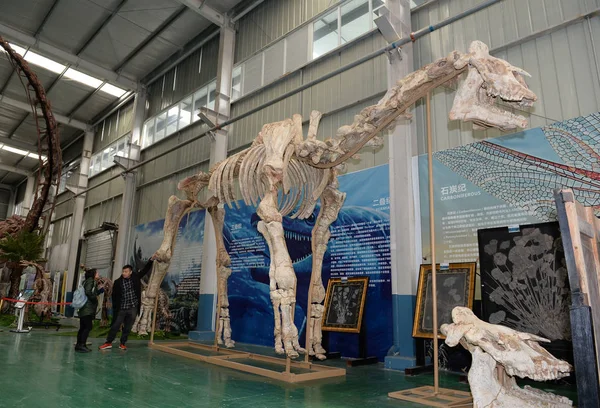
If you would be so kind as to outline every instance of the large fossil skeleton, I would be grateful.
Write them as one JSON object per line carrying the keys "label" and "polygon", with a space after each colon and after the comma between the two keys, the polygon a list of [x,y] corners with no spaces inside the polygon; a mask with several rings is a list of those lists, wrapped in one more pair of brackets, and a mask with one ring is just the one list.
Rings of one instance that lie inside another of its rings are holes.
{"label": "large fossil skeleton", "polygon": [[[449,119],[473,122],[479,128],[495,128],[509,130],[527,126],[526,120],[495,105],[496,100],[502,100],[506,105],[531,106],[537,98],[523,80],[524,71],[489,55],[488,46],[475,40],[466,54],[456,51],[406,76],[390,89],[379,103],[361,110],[351,125],[341,127],[333,138],[323,141],[316,139],[321,113],[311,112],[307,137],[303,137],[301,116],[296,114],[290,119],[265,125],[250,147],[218,163],[207,173],[200,173],[182,180],[177,187],[187,195],[185,199],[170,196],[164,227],[164,240],[154,255],[155,264],[141,311],[140,330],[150,330],[152,312],[157,291],[169,267],[179,224],[184,215],[192,209],[203,208],[210,214],[216,235],[218,287],[218,343],[232,348],[227,291],[227,280],[231,273],[230,262],[223,240],[224,205],[235,203],[234,184],[237,178],[244,201],[257,207],[257,213],[261,220],[256,227],[265,239],[270,251],[270,293],[275,319],[275,351],[293,358],[306,351],[320,359],[325,359],[325,351],[321,344],[321,328],[325,290],[321,275],[322,264],[330,236],[329,227],[336,219],[347,195],[339,191],[337,177],[345,162],[366,146],[379,146],[384,142],[378,133],[394,127],[397,121],[409,117],[408,108],[435,88],[454,80],[467,70],[467,78],[460,84]],[[281,218],[288,215],[303,220],[311,215],[320,198],[321,208],[312,233],[313,265],[308,297],[309,319],[306,350],[300,346],[297,329],[293,322],[293,312],[296,301],[296,278],[285,241]],[[208,186],[208,198],[200,203],[198,193]]]}
{"label": "large fossil skeleton", "polygon": [[[10,235],[15,236],[22,231],[32,232],[37,231],[45,233],[48,229],[58,193],[62,163],[60,143],[57,123],[53,115],[50,104],[43,86],[35,73],[24,58],[13,49],[7,41],[0,37],[0,51],[4,51],[25,91],[28,102],[31,107],[38,135],[38,151],[40,159],[40,164],[37,176],[38,180],[38,185],[33,202],[29,211],[24,219],[16,215],[0,221],[0,239]],[[18,294],[18,285],[23,265],[11,263],[11,286],[9,297],[16,298]],[[47,160],[42,160],[42,154],[47,155]],[[42,142],[46,144],[42,149]]]}
{"label": "large fossil skeleton", "polygon": [[493,408],[510,407],[531,408],[538,407],[561,408],[571,407],[573,403],[569,399],[526,386],[522,389],[518,386],[514,377],[529,378],[538,381],[554,380],[568,376],[573,369],[567,362],[557,359],[537,343],[551,341],[532,334],[517,331],[500,325],[495,325],[479,320],[469,308],[457,307],[452,310],[453,323],[442,325],[440,331],[447,336],[445,343],[451,347],[460,344],[472,354],[472,363],[468,374],[468,378],[473,398],[473,408]]}

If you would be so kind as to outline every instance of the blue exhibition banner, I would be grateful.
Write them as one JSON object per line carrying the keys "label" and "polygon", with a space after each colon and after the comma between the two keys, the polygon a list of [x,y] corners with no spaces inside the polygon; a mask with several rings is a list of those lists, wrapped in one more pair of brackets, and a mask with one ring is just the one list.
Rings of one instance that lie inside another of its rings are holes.
{"label": "blue exhibition banner", "polygon": [[[369,288],[367,293],[364,324],[367,336],[367,353],[383,360],[392,344],[392,303],[389,228],[389,183],[388,164],[338,177],[341,191],[346,193],[346,199],[337,220],[330,226],[331,236],[323,264],[323,280],[325,287],[329,278],[369,276]],[[232,258],[232,274],[228,283],[232,336],[235,341],[268,346],[273,346],[274,319],[269,290],[269,251],[263,236],[257,230],[258,217],[255,208],[238,201],[239,209],[226,207],[224,234],[226,248]],[[309,281],[312,268],[311,237],[313,227],[320,209],[318,204],[312,216],[304,221],[285,217],[283,223],[286,241],[297,278],[297,302],[295,312],[295,323],[300,333],[300,343],[304,346],[306,331],[306,311]],[[358,357],[358,334],[330,333],[328,351],[338,351],[348,357]]]}
{"label": "blue exhibition banner", "polygon": [[[600,149],[600,112],[555,123],[550,125],[436,152],[433,157],[436,245],[436,259],[441,262],[473,262],[479,258],[477,230],[498,227],[509,227],[556,220],[556,210],[553,194],[554,189],[571,188],[577,200],[587,206],[599,207],[600,199],[598,164],[598,153]],[[427,156],[421,154],[418,158],[423,252],[425,257],[430,258],[429,230],[430,226],[428,207],[429,200]]]}
{"label": "blue exhibition banner", "polygon": [[[161,285],[161,289],[168,297],[170,317],[169,329],[173,332],[187,333],[196,328],[197,324],[198,303],[200,284],[204,230],[205,210],[188,213],[181,221],[176,240],[176,244],[171,263],[167,274]],[[134,230],[134,248],[130,263],[137,269],[141,268],[160,246],[163,239],[164,219],[137,225]],[[162,319],[158,323],[158,330],[165,330],[166,321]]]}

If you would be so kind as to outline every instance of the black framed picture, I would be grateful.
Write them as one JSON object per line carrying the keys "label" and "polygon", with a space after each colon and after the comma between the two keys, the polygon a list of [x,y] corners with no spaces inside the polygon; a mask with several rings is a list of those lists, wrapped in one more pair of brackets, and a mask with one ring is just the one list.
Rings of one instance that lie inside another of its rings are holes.
{"label": "black framed picture", "polygon": [[[476,262],[469,263],[449,263],[448,268],[441,269],[440,264],[436,264],[437,286],[438,338],[446,338],[438,331],[442,324],[452,324],[451,312],[457,305],[472,309],[474,297]],[[420,268],[415,315],[413,329],[413,337],[420,338],[433,338],[433,302],[432,279],[432,268],[430,264],[422,264]]]}
{"label": "black framed picture", "polygon": [[329,279],[327,287],[325,302],[325,311],[322,326],[322,331],[343,332],[360,333],[361,326],[368,286],[368,277],[354,277],[352,278],[341,278]]}

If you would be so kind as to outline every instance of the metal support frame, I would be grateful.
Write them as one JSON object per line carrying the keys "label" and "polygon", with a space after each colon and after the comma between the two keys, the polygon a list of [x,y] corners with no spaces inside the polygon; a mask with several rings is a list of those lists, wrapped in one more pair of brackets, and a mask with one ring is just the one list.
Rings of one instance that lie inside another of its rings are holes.
{"label": "metal support frame", "polygon": [[136,81],[126,77],[114,71],[100,67],[98,64],[85,60],[76,55],[39,40],[34,37],[14,29],[4,24],[0,24],[0,33],[9,39],[13,40],[21,45],[37,50],[44,55],[55,58],[58,62],[71,64],[72,67],[78,67],[84,71],[121,86],[127,89],[137,89],[138,85]]}
{"label": "metal support frame", "polygon": [[115,72],[122,72],[123,68],[132,60],[152,41],[160,35],[178,19],[184,13],[186,9],[185,7],[181,7],[176,11],[172,14],[143,41],[130,52],[114,69]]}
{"label": "metal support frame", "polygon": [[0,163],[0,170],[2,171],[6,171],[18,174],[25,176],[30,176],[31,172],[25,169]]}
{"label": "metal support frame", "polygon": [[[220,37],[216,89],[215,111],[204,110],[201,113],[206,121],[218,124],[228,120],[230,113],[230,97],[232,85],[235,44],[235,31],[231,26],[221,28]],[[213,295],[213,301],[211,310],[199,310],[199,331],[211,331],[216,329],[217,321],[216,307],[218,298],[216,261],[217,257],[217,247],[212,218],[207,216],[205,222],[200,289],[200,296],[208,296]],[[209,167],[227,158],[228,134],[228,129],[219,128],[214,130],[211,143]]]}
{"label": "metal support frame", "polygon": [[[413,32],[410,39],[402,39],[381,49],[377,50],[311,81],[271,99],[266,102],[220,124],[221,128],[227,126],[241,120],[303,91],[375,58],[384,54],[391,49],[400,47],[405,45],[422,37],[430,33],[497,3],[503,0],[488,0],[472,8],[437,23]],[[212,128],[198,134],[143,161],[133,167],[128,171],[132,171],[169,154],[182,148],[198,140],[217,128]],[[119,175],[115,175],[92,187],[97,188],[119,177]],[[63,201],[56,204],[59,205],[67,201]],[[268,87],[274,86],[272,82]],[[108,117],[104,114],[103,118]]]}
{"label": "metal support frame", "polygon": [[222,14],[213,8],[207,5],[205,0],[176,0],[180,3],[186,6],[203,17],[215,24],[221,27],[228,25],[227,17]]}
{"label": "metal support frame", "polygon": [[129,145],[129,154],[127,158],[117,156],[114,159],[114,163],[124,170],[121,175],[124,179],[124,186],[119,224],[119,231],[117,238],[115,249],[115,261],[113,265],[113,278],[120,275],[122,267],[126,262],[130,241],[130,235],[133,218],[133,211],[135,202],[136,184],[136,176],[137,172],[128,170],[139,163],[141,149],[140,145],[141,135],[145,113],[145,107],[147,95],[146,90],[142,88],[138,92],[135,97],[133,118],[132,135]]}
{"label": "metal support frame", "polygon": [[[85,123],[75,119],[72,119],[66,116],[54,113],[54,116],[57,122],[77,129],[86,130],[90,127]],[[8,105],[15,108],[23,110],[27,112],[31,112],[32,110],[31,106],[29,103],[16,100],[7,96],[0,94],[0,103]],[[41,112],[38,111],[38,114],[41,115]]]}
{"label": "metal support frame", "polygon": [[79,176],[75,178],[78,183],[74,186],[68,186],[66,187],[76,195],[72,198],[75,200],[71,225],[72,225],[70,233],[68,263],[67,282],[71,282],[74,278],[76,273],[79,269],[77,262],[79,243],[82,233],[86,196],[85,192],[88,184],[88,170],[93,148],[94,132],[88,129],[85,133],[81,158],[79,169]]}

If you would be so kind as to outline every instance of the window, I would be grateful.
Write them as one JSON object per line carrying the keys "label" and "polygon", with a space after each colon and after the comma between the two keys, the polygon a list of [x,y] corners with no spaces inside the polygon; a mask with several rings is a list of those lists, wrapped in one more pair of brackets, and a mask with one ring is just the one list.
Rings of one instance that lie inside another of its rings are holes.
{"label": "window", "polygon": [[336,9],[313,24],[313,59],[315,59],[339,46],[338,16],[338,9]]}
{"label": "window", "polygon": [[191,114],[192,116],[192,96],[182,101],[180,106],[179,121],[179,130],[189,125],[192,121]]}
{"label": "window", "polygon": [[194,95],[194,104],[193,109],[194,109],[192,117],[192,122],[196,122],[200,119],[198,115],[200,108],[207,106],[208,87],[204,87],[198,91]]}
{"label": "window", "polygon": [[341,7],[341,44],[344,44],[353,40],[366,32],[370,30],[371,20],[369,14],[369,5],[367,0],[353,0]]}
{"label": "window", "polygon": [[168,113],[164,112],[158,116],[156,120],[156,124],[154,142],[156,142],[162,140],[165,136],[166,127],[167,119],[167,114]]}
{"label": "window", "polygon": [[145,147],[150,145],[154,142],[155,126],[155,118],[153,118],[146,122],[144,126],[142,145],[142,147]]}
{"label": "window", "polygon": [[[130,134],[128,134],[113,143],[101,151],[93,155],[90,159],[90,167],[88,171],[88,176],[91,177],[113,166],[114,164],[114,157],[117,156],[128,157],[128,144],[130,141]],[[144,133],[150,128],[147,123],[144,128]]]}
{"label": "window", "polygon": [[242,88],[242,67],[241,65],[233,69],[232,82],[231,100],[233,101],[234,100],[241,96]]}
{"label": "window", "polygon": [[[234,101],[259,89],[265,85],[272,83],[286,74],[298,70],[312,60],[319,58],[345,44],[353,41],[367,33],[375,27],[373,21],[379,15],[375,12],[385,5],[384,0],[345,0],[317,19],[304,25],[285,37],[272,44],[267,48],[253,55],[233,68],[232,79],[231,100]],[[142,148],[147,147],[199,120],[198,114],[201,108],[216,109],[216,80],[184,98],[164,111],[146,121],[142,135]],[[202,49],[201,47],[198,67],[200,72],[202,64]],[[164,89],[166,75],[162,79]],[[423,0],[419,0],[414,3],[422,4]]]}
{"label": "window", "polygon": [[167,115],[166,136],[170,135],[176,132],[178,128],[179,110],[179,105],[176,105],[168,110]]}
{"label": "window", "polygon": [[208,85],[208,89],[209,95],[207,108],[211,110],[215,109],[216,89],[216,81]]}

